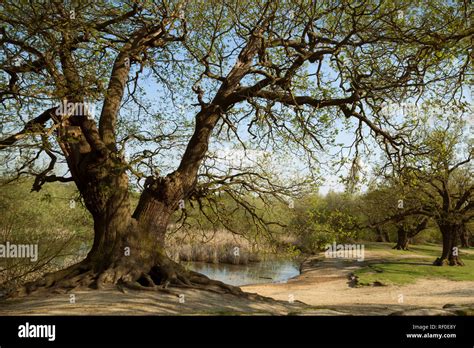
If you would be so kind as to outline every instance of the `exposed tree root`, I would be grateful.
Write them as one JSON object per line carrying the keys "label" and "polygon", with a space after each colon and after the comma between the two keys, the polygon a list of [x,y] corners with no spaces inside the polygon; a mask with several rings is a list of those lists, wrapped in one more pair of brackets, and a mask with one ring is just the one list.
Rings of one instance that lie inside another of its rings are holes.
{"label": "exposed tree root", "polygon": [[448,258],[437,258],[433,263],[433,265],[438,266],[448,265],[453,266],[464,266],[464,262],[458,257],[452,257]]}
{"label": "exposed tree root", "polygon": [[177,263],[167,258],[161,264],[148,267],[144,266],[140,267],[135,263],[121,262],[112,265],[105,270],[95,271],[90,261],[86,260],[62,270],[48,274],[42,278],[27,284],[9,293],[6,297],[18,297],[41,292],[60,293],[83,289],[103,289],[115,286],[120,291],[124,292],[128,289],[142,291],[154,291],[174,295],[178,297],[180,288],[204,290],[222,294],[229,294],[254,300],[272,301],[273,300],[256,294],[245,293],[238,287],[226,284],[219,281],[210,279],[204,275],[186,269]]}

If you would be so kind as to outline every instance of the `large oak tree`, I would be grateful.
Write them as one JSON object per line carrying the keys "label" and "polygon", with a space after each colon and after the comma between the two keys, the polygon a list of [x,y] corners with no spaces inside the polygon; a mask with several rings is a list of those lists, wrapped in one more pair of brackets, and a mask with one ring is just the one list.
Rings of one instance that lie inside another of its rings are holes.
{"label": "large oak tree", "polygon": [[[238,290],[189,271],[168,259],[163,243],[170,219],[182,200],[205,196],[212,188],[234,184],[259,193],[280,189],[258,173],[241,171],[239,165],[226,172],[219,164],[209,169],[210,143],[218,138],[244,146],[245,141],[273,153],[290,145],[300,149],[312,168],[327,135],[342,122],[354,125],[355,149],[359,147],[370,133],[384,149],[406,149],[411,145],[403,138],[408,125],[396,117],[388,118],[382,114],[382,103],[440,93],[457,96],[471,67],[469,51],[474,30],[469,24],[471,12],[467,1],[455,4],[431,1],[419,5],[411,2],[347,1],[118,1],[83,1],[67,5],[60,1],[42,2],[3,1],[0,7],[0,69],[3,73],[0,93],[4,136],[0,146],[6,153],[6,161],[15,159],[16,175],[34,174],[36,178],[33,190],[40,190],[43,183],[73,180],[94,220],[94,243],[85,260],[27,286],[28,292],[38,288],[90,286],[99,288],[110,283],[137,288],[162,289],[168,285],[218,288],[234,292]],[[192,97],[195,101],[185,112],[194,114],[191,124],[175,114],[151,122],[150,108],[157,104],[164,110],[173,108],[173,102]],[[102,104],[98,117],[77,110],[61,110],[61,103],[76,105],[90,101]],[[138,205],[132,212],[129,190],[131,178],[145,179]],[[171,147],[177,151],[179,158],[174,168],[155,160],[162,150]],[[147,80],[144,75],[157,82],[161,92],[146,100],[139,94]],[[59,175],[55,167],[63,158],[69,171],[66,177]],[[127,147],[134,142],[133,153],[127,159]],[[38,169],[45,156],[50,160],[42,169]]]}

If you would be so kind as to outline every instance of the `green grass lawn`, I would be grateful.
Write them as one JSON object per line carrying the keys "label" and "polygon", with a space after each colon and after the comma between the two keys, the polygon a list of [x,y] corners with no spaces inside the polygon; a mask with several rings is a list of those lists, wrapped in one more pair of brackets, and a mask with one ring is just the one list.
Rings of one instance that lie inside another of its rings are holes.
{"label": "green grass lawn", "polygon": [[460,255],[465,264],[465,267],[455,266],[433,266],[432,263],[441,253],[441,246],[432,244],[422,245],[411,245],[409,251],[392,250],[393,243],[370,243],[365,246],[366,250],[381,251],[389,252],[390,256],[376,261],[368,261],[365,266],[354,272],[358,278],[358,285],[371,285],[376,282],[386,285],[395,284],[399,285],[402,284],[412,283],[421,278],[437,278],[448,279],[458,281],[474,281],[474,248],[470,248],[470,254],[461,248]]}

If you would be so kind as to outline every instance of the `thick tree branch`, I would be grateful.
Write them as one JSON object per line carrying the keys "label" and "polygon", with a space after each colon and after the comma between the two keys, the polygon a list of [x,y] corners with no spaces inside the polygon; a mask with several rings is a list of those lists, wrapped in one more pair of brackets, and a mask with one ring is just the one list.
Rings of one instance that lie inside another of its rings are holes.
{"label": "thick tree branch", "polygon": [[45,123],[52,118],[57,108],[56,106],[45,111],[41,114],[35,118],[27,122],[23,129],[19,132],[4,139],[0,141],[0,150],[4,149],[12,145],[19,140],[20,140],[31,134],[41,134],[44,128]]}

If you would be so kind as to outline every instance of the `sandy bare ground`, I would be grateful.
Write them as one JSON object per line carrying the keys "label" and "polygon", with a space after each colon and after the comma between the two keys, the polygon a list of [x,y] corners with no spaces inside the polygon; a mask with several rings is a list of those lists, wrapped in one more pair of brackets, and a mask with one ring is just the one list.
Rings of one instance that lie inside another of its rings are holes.
{"label": "sandy bare ground", "polygon": [[[0,315],[147,315],[285,315],[304,310],[307,306],[297,302],[291,303],[266,299],[248,299],[228,294],[224,295],[207,291],[187,290],[189,289],[178,290],[179,296],[149,291],[128,291],[124,293],[115,289],[100,291],[76,291],[60,294],[36,295],[15,299],[0,302]],[[321,309],[317,311],[319,315],[335,315],[334,311]],[[75,303],[70,303],[71,294],[75,294]]]}
{"label": "sandy bare ground", "polygon": [[[343,261],[336,259],[326,259],[320,256],[310,258],[303,264],[302,274],[282,284],[264,284],[242,287],[244,291],[270,297],[266,299],[256,296],[244,298],[228,294],[224,295],[211,292],[186,289],[174,289],[175,295],[145,291],[121,291],[114,289],[99,291],[78,291],[32,295],[27,297],[0,301],[0,315],[321,315],[387,315],[401,311],[411,315],[454,315],[447,310],[441,310],[444,305],[451,304],[465,308],[469,306],[474,314],[474,281],[429,280],[425,279],[413,284],[401,286],[361,287],[354,287],[350,277],[350,273],[362,265],[356,261]],[[393,258],[393,254],[382,251],[366,251],[366,261]],[[417,255],[405,254],[405,257],[413,258]],[[71,295],[75,295],[75,303],[71,303]],[[401,294],[404,302],[399,303]]]}
{"label": "sandy bare ground", "polygon": [[[474,281],[456,281],[440,279],[422,279],[413,284],[402,285],[354,287],[350,277],[352,272],[362,265],[355,260],[326,259],[321,254],[305,261],[302,268],[302,274],[290,280],[286,283],[278,284],[274,283],[245,286],[243,290],[280,300],[287,301],[291,298],[319,308],[328,308],[356,315],[372,315],[389,314],[397,311],[420,308],[441,309],[445,304],[465,305],[474,306]],[[383,259],[394,258],[393,254],[383,251],[365,251],[365,263],[377,259]],[[402,257],[411,258],[418,257],[414,254],[406,254]]]}

